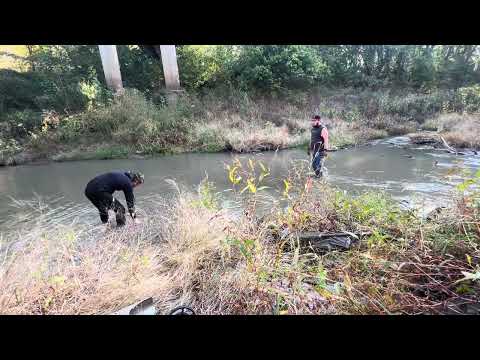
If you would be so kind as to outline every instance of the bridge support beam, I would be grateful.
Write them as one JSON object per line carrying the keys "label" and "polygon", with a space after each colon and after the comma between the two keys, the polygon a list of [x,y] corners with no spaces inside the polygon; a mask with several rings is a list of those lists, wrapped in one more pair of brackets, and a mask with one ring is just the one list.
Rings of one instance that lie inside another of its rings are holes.
{"label": "bridge support beam", "polygon": [[179,74],[177,60],[175,45],[159,45],[160,50],[162,63],[164,74],[166,90],[167,90],[167,101],[170,106],[176,106],[178,96],[181,91],[179,78]]}
{"label": "bridge support beam", "polygon": [[116,45],[98,45],[100,53],[101,59],[106,81],[108,87],[116,93],[123,92],[123,87],[119,63],[117,54]]}
{"label": "bridge support beam", "polygon": [[177,60],[175,45],[160,45],[161,58],[163,67],[166,89],[169,90],[180,90],[179,74]]}

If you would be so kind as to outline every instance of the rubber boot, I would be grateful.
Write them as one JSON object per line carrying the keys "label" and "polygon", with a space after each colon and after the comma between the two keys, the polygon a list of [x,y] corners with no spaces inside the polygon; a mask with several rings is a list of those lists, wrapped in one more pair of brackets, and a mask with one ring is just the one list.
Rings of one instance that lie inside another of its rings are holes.
{"label": "rubber boot", "polygon": [[120,210],[116,212],[116,220],[117,226],[123,226],[127,223],[126,222],[125,212]]}
{"label": "rubber boot", "polygon": [[116,215],[116,220],[117,226],[123,226],[126,224],[125,209],[121,203],[118,200],[114,199],[113,202],[113,208]]}

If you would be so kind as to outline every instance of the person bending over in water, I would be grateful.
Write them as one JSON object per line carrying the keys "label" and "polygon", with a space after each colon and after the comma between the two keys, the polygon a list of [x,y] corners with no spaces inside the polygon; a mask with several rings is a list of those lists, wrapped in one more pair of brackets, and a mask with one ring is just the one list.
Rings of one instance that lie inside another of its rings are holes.
{"label": "person bending over in water", "polygon": [[327,153],[329,149],[329,144],[328,131],[326,127],[322,122],[320,115],[314,115],[311,121],[312,128],[311,129],[311,138],[309,147],[307,153],[312,155],[312,168],[315,173],[316,177],[320,177],[323,175],[322,170]]}
{"label": "person bending over in water", "polygon": [[144,174],[134,172],[111,172],[97,176],[88,183],[85,190],[85,195],[99,211],[100,217],[103,224],[107,224],[109,216],[107,210],[115,210],[117,226],[125,225],[126,221],[125,214],[125,207],[112,195],[116,191],[123,191],[124,193],[129,213],[133,220],[136,218],[135,207],[135,201],[133,189],[144,182]]}

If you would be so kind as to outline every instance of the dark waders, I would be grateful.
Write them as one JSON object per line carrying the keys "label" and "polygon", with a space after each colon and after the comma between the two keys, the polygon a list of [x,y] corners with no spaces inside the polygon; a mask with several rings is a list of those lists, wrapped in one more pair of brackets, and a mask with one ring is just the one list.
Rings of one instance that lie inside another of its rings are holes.
{"label": "dark waders", "polygon": [[119,227],[126,224],[125,212],[125,208],[118,200],[113,197],[113,195],[107,192],[91,192],[85,191],[86,196],[99,211],[100,217],[101,220],[104,224],[108,222],[109,215],[108,214],[108,210],[114,210],[116,217],[116,222]]}
{"label": "dark waders", "polygon": [[323,176],[322,168],[324,164],[326,153],[324,149],[323,148],[323,143],[316,143],[314,146],[314,150],[312,158],[312,169],[317,177],[319,177]]}
{"label": "dark waders", "polygon": [[325,159],[325,155],[320,152],[318,152],[313,156],[312,163],[312,168],[315,173],[316,176],[319,177],[323,176],[322,168],[324,164]]}

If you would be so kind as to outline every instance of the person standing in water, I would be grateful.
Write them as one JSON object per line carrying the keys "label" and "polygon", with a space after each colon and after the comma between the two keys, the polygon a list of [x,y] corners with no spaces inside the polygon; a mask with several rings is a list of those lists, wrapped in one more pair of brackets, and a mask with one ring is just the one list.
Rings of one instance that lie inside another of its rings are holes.
{"label": "person standing in water", "polygon": [[108,210],[115,210],[117,226],[125,225],[126,221],[125,214],[125,207],[112,195],[116,191],[123,191],[124,193],[129,213],[133,220],[136,218],[135,207],[135,201],[133,189],[139,185],[144,183],[144,175],[140,173],[129,172],[111,172],[97,176],[88,183],[85,190],[85,195],[99,211],[101,222],[105,225],[109,220]]}
{"label": "person standing in water", "polygon": [[323,176],[322,168],[329,149],[329,135],[328,130],[322,122],[321,116],[317,114],[312,117],[311,122],[311,137],[309,147],[307,153],[312,156],[311,159],[312,168],[317,178]]}

